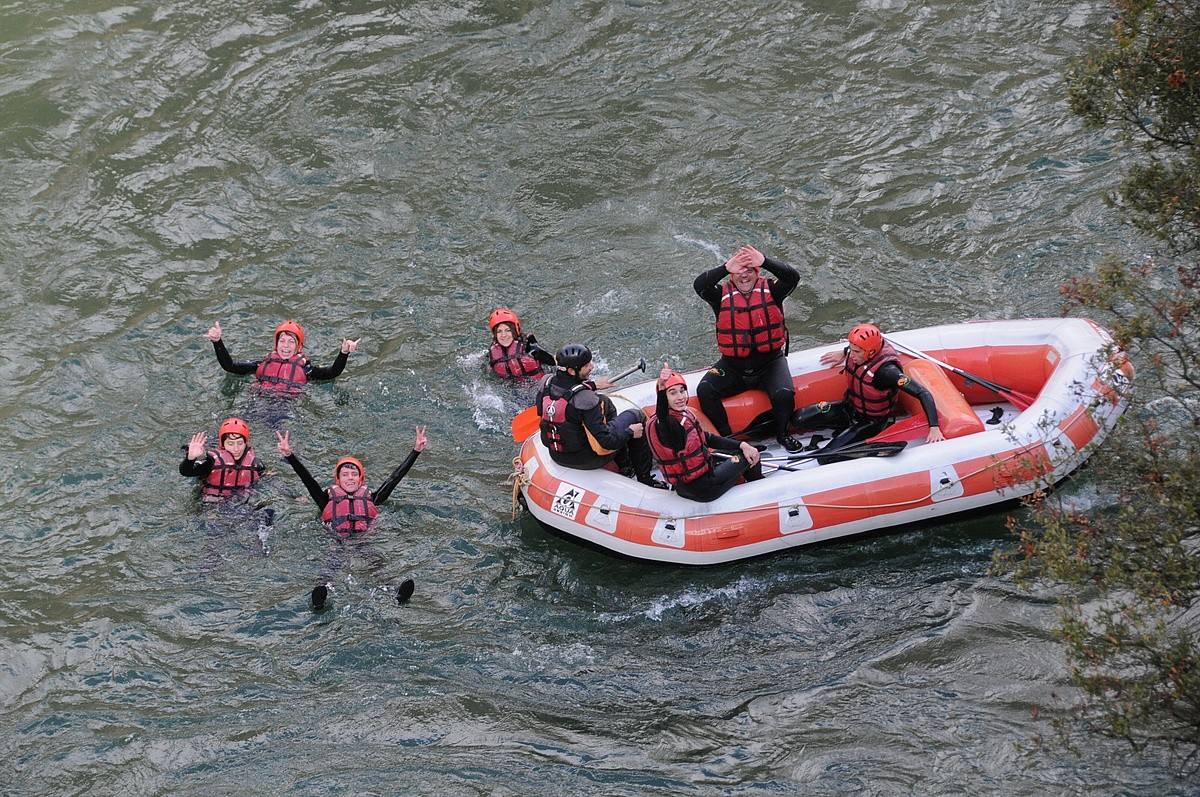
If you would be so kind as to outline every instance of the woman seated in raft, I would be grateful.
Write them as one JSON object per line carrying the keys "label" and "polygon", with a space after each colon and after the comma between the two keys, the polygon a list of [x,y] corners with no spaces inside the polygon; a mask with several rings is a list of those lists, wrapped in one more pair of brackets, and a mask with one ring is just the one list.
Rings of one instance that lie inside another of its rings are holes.
{"label": "woman seated in raft", "polygon": [[929,426],[926,442],[938,442],[946,440],[939,427],[937,408],[932,395],[920,384],[903,373],[897,352],[887,343],[878,327],[870,324],[858,324],[847,333],[848,345],[843,353],[827,352],[820,357],[820,364],[827,366],[841,365],[848,380],[844,398],[837,402],[824,401],[807,406],[795,412],[792,423],[795,430],[803,432],[819,428],[833,428],[836,434],[823,449],[831,452],[829,457],[818,457],[818,462],[824,464],[840,461],[835,450],[875,436],[893,421],[899,391],[906,392],[920,402]]}
{"label": "woman seated in raft", "polygon": [[[745,477],[746,482],[762,479],[763,475],[758,450],[748,443],[705,432],[688,405],[688,389],[684,378],[664,363],[657,382],[657,406],[655,415],[647,423],[646,429],[650,447],[666,479],[681,497],[702,502],[714,501]],[[729,459],[719,459],[711,454],[710,449],[734,454]]]}
{"label": "woman seated in raft", "polygon": [[314,366],[302,352],[305,336],[302,326],[294,320],[286,320],[278,325],[275,331],[275,347],[263,360],[247,361],[234,361],[223,343],[221,326],[218,320],[207,332],[206,336],[212,343],[219,363],[226,372],[242,375],[255,374],[256,384],[263,389],[277,391],[286,395],[297,395],[308,381],[332,380],[341,374],[346,366],[348,355],[356,350],[359,340],[342,339],[340,351],[332,365],[327,367]]}
{"label": "woman seated in raft", "polygon": [[492,336],[492,342],[488,352],[489,368],[500,378],[517,380],[541,377],[543,373],[542,365],[554,367],[555,360],[552,354],[540,348],[532,334],[522,334],[520,320],[516,313],[507,307],[501,307],[491,311],[487,323]]}

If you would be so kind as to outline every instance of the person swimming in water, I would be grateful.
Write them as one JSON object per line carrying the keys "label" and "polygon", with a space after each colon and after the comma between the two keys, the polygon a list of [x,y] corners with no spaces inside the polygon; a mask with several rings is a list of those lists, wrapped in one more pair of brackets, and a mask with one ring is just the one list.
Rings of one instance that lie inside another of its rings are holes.
{"label": "person swimming in water", "polygon": [[332,365],[325,367],[313,365],[303,353],[305,335],[303,327],[295,320],[285,320],[275,328],[274,349],[262,360],[234,361],[224,344],[219,320],[206,332],[205,337],[212,343],[219,364],[226,372],[241,375],[254,374],[256,385],[264,390],[286,395],[298,395],[307,382],[333,380],[345,370],[349,354],[355,352],[360,340],[342,339],[339,352]]}
{"label": "person swimming in water", "polygon": [[[334,468],[334,482],[327,487],[322,487],[296,455],[291,445],[289,432],[275,432],[279,452],[301,479],[314,502],[321,511],[320,517],[331,537],[329,555],[320,577],[321,583],[312,590],[310,597],[313,608],[317,611],[325,606],[331,579],[342,567],[349,552],[347,545],[368,556],[377,567],[383,565],[383,558],[368,541],[368,533],[374,528],[379,506],[386,502],[397,485],[409,471],[419,455],[428,446],[425,426],[417,426],[413,448],[407,457],[374,492],[365,487],[365,468],[361,460],[348,456],[339,458]],[[413,579],[406,579],[397,587],[397,603],[404,603],[412,596],[415,586]]]}

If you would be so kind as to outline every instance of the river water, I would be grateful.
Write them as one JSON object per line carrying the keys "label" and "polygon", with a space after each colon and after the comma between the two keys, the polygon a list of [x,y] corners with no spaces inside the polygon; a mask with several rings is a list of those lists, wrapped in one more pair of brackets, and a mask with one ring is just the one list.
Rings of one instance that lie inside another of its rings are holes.
{"label": "river water", "polygon": [[[1111,250],[1139,251],[1101,201],[1120,177],[1114,142],[1080,127],[1063,102],[1065,65],[1106,23],[1105,3],[1040,0],[748,2],[157,2],[15,0],[0,4],[0,229],[4,498],[0,672],[0,792],[15,794],[1155,794],[1188,793],[1166,762],[1094,739],[1077,756],[1033,743],[1073,697],[1053,634],[1052,594],[1027,595],[988,572],[992,549],[1007,542],[1004,512],[704,570],[679,570],[611,559],[509,518],[510,416],[521,405],[482,373],[483,318],[497,304],[512,304],[547,345],[586,340],[611,373],[642,356],[695,369],[714,358],[710,310],[691,293],[690,280],[745,241],[798,266],[804,279],[786,305],[794,347],[830,341],[859,319],[895,329],[968,319],[1057,314],[1059,283]],[[385,563],[358,559],[336,577],[333,608],[316,615],[305,604],[326,552],[314,508],[273,447],[270,425],[286,425],[298,453],[322,479],[341,453],[364,457],[372,486],[409,451],[415,424],[428,424],[431,444],[383,512],[375,543]],[[191,485],[175,471],[186,437],[236,412],[251,419],[256,449],[273,467],[259,498],[276,517],[201,514]],[[328,364],[344,335],[363,339],[343,378],[311,387],[290,411],[262,404],[244,379],[223,375],[202,332],[219,318],[234,357],[259,358],[283,317],[302,319],[313,359]],[[419,586],[409,606],[394,606],[384,587],[410,574]],[[1065,491],[1083,506],[1105,500],[1084,478]]]}

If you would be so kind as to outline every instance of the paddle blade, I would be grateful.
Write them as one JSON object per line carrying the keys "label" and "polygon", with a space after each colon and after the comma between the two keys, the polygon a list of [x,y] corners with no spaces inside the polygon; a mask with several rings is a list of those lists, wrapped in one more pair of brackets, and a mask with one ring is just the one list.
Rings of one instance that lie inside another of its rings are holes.
{"label": "paddle blade", "polygon": [[531,406],[514,416],[510,425],[513,440],[518,443],[522,443],[540,428],[540,417],[537,413],[536,407]]}
{"label": "paddle blade", "polygon": [[885,429],[881,432],[865,441],[870,443],[881,442],[908,441],[923,438],[928,434],[928,425],[925,418],[920,415],[914,415],[898,422]]}

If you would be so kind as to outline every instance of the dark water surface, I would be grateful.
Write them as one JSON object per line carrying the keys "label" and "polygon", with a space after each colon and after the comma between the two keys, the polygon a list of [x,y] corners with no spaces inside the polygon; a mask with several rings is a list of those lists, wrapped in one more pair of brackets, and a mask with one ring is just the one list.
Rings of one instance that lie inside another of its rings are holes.
{"label": "dark water surface", "polygon": [[[804,282],[786,305],[795,346],[832,340],[858,319],[896,329],[950,321],[1056,314],[1059,282],[1115,247],[1138,251],[1100,201],[1119,179],[1112,142],[1081,130],[1062,102],[1064,65],[1105,22],[1104,2],[819,2],[107,3],[16,0],[0,4],[0,291],[4,558],[0,562],[0,792],[18,794],[1186,794],[1163,762],[1130,760],[1115,743],[1030,758],[1017,749],[1069,698],[1048,595],[1031,599],[987,572],[991,550],[1006,539],[1003,513],[705,570],[675,570],[610,559],[508,518],[513,397],[482,374],[483,319],[495,304],[512,304],[546,344],[583,339],[612,371],[642,356],[698,368],[713,357],[710,311],[690,291],[690,280],[746,240],[800,268]],[[260,357],[282,317],[302,319],[315,360],[330,362],[343,335],[363,338],[343,379],[311,388],[287,421],[296,449],[322,479],[340,453],[363,456],[373,485],[410,450],[414,424],[428,423],[431,445],[385,510],[377,537],[386,565],[358,561],[336,582],[334,609],[314,616],[304,603],[326,551],[312,504],[274,451],[268,424],[280,413],[256,400],[245,379],[223,377],[202,332],[218,318],[235,357]],[[253,518],[202,514],[176,467],[185,438],[235,412],[250,417],[256,447],[275,469],[260,496],[278,512],[261,535]],[[411,606],[396,608],[381,587],[411,573],[419,584]],[[1105,494],[1082,480],[1066,492],[1085,506]]]}

